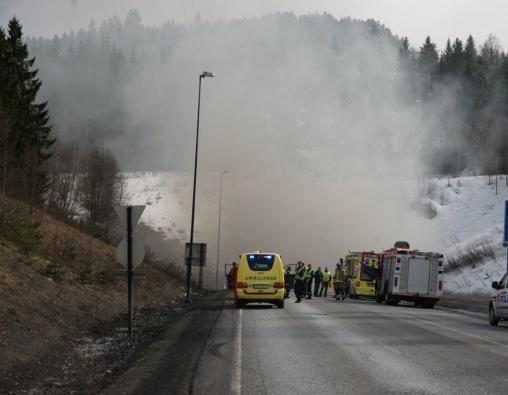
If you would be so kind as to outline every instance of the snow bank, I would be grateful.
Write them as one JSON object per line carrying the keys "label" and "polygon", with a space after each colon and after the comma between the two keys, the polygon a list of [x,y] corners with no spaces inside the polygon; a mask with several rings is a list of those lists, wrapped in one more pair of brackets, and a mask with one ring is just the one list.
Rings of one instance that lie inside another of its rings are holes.
{"label": "snow bank", "polygon": [[434,179],[430,181],[427,187],[428,196],[438,215],[433,219],[437,225],[442,252],[448,257],[455,256],[475,246],[482,245],[491,250],[494,256],[476,264],[447,274],[445,281],[445,289],[450,292],[458,292],[462,293],[479,292],[488,293],[492,291],[491,282],[495,280],[499,280],[506,271],[506,261],[507,257],[506,248],[502,246],[504,214],[504,203],[508,198],[508,190],[505,179],[498,180],[498,192],[496,196],[495,176],[490,185],[488,176],[449,179]]}

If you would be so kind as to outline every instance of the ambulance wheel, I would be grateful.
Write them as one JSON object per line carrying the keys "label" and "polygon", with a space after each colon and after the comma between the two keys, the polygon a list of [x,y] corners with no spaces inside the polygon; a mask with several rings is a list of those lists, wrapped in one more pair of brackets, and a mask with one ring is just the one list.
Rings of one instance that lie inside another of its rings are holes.
{"label": "ambulance wheel", "polygon": [[283,309],[284,307],[284,300],[280,300],[282,301],[279,301],[276,305],[278,309]]}
{"label": "ambulance wheel", "polygon": [[238,308],[242,308],[246,305],[245,304],[243,301],[239,300],[237,300],[236,303],[236,307]]}
{"label": "ambulance wheel", "polygon": [[435,304],[434,302],[422,302],[421,305],[421,307],[425,308],[430,309],[434,308]]}
{"label": "ambulance wheel", "polygon": [[493,326],[497,326],[500,320],[496,315],[493,307],[491,303],[489,310],[489,324]]}

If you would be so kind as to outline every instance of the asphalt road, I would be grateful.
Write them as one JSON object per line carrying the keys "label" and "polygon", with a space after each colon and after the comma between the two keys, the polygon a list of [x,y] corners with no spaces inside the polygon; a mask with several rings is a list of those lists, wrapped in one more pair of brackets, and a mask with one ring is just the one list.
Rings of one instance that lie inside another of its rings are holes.
{"label": "asphalt road", "polygon": [[352,394],[508,394],[508,323],[501,323],[498,328],[489,326],[485,315],[467,314],[437,308],[432,310],[403,306],[378,305],[374,302],[349,300],[337,302],[332,298],[315,298],[300,304],[293,303],[294,299],[288,301],[284,310],[255,305],[238,311],[231,303],[226,306],[212,331],[198,365],[192,385],[193,394]]}

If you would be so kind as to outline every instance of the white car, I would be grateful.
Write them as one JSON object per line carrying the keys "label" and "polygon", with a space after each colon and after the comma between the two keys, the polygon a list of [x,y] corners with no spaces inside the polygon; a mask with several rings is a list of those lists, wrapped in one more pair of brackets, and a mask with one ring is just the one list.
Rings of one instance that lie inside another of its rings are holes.
{"label": "white car", "polygon": [[489,308],[489,323],[494,326],[498,324],[500,320],[508,320],[508,271],[499,282],[495,281],[492,283],[492,287],[496,290],[496,294],[492,298]]}

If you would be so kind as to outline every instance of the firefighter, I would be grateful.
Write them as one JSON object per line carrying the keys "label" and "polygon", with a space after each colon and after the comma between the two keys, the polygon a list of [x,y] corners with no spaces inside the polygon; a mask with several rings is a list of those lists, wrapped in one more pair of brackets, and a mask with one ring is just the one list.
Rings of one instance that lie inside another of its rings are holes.
{"label": "firefighter", "polygon": [[327,292],[331,278],[331,273],[329,272],[327,267],[325,267],[325,269],[322,275],[323,278],[321,288],[319,292],[319,296],[322,297],[324,292],[324,297],[327,297]]}
{"label": "firefighter", "polygon": [[305,269],[305,274],[304,278],[305,282],[305,292],[307,300],[312,298],[312,282],[314,275],[314,271],[311,264],[308,264],[306,271]]}
{"label": "firefighter", "polygon": [[300,260],[297,264],[297,267],[295,271],[295,280],[294,289],[295,295],[297,299],[296,299],[295,303],[300,303],[304,294],[305,290],[304,289],[305,285],[304,281],[305,275],[306,270],[304,264]]}
{"label": "firefighter", "polygon": [[293,287],[294,285],[295,275],[291,273],[291,268],[292,267],[288,266],[285,271],[284,277],[285,285],[285,293],[284,297],[289,299],[290,295],[290,291]]}
{"label": "firefighter", "polygon": [[236,300],[237,295],[236,292],[236,284],[237,280],[238,266],[236,262],[232,262],[232,267],[228,275],[230,279],[231,283],[231,285],[234,291],[234,296]]}
{"label": "firefighter", "polygon": [[346,278],[343,267],[339,265],[337,265],[337,267],[335,271],[333,280],[334,284],[335,292],[335,296],[337,300],[341,300],[345,299],[345,282]]}
{"label": "firefighter", "polygon": [[323,280],[323,274],[321,270],[321,267],[318,267],[316,271],[314,273],[314,297],[317,297],[322,295],[319,295],[319,291]]}

